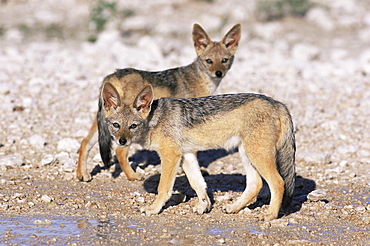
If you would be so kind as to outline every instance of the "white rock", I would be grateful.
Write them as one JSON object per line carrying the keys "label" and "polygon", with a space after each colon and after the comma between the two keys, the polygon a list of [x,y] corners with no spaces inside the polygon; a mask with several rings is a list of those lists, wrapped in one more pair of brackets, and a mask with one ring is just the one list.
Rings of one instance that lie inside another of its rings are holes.
{"label": "white rock", "polygon": [[54,157],[62,164],[63,164],[62,169],[62,171],[72,172],[75,168],[76,164],[75,166],[76,160],[72,157],[71,157],[69,153],[65,152],[62,152],[58,154]]}
{"label": "white rock", "polygon": [[308,152],[301,151],[297,151],[297,159],[302,159],[306,162],[313,163],[323,163],[328,159],[329,155],[325,153],[319,152],[312,152],[306,151]]}
{"label": "white rock", "polygon": [[36,134],[32,136],[28,139],[29,143],[30,144],[35,147],[39,149],[40,149],[44,148],[46,141],[41,135]]}
{"label": "white rock", "polygon": [[48,154],[44,156],[41,161],[41,166],[47,165],[53,162],[54,160],[54,156],[52,154]]}
{"label": "white rock", "polygon": [[343,49],[333,49],[331,52],[331,59],[334,61],[342,60],[346,57],[348,56],[348,51]]}
{"label": "white rock", "polygon": [[337,147],[337,152],[340,154],[344,155],[348,153],[353,153],[357,151],[357,150],[356,146],[350,145],[344,146],[342,145]]}
{"label": "white rock", "polygon": [[78,150],[80,146],[80,144],[76,139],[68,138],[64,138],[60,140],[59,139],[58,145],[57,147],[58,151],[63,151],[76,153]]}
{"label": "white rock", "polygon": [[100,153],[99,153],[95,155],[94,156],[92,159],[93,161],[100,162],[102,161]]}
{"label": "white rock", "polygon": [[15,85],[9,82],[0,82],[0,94],[4,94],[10,92],[11,90],[13,93],[16,88],[17,87],[13,86]]}
{"label": "white rock", "polygon": [[41,197],[41,201],[48,203],[52,202],[53,199],[49,196],[47,195],[42,195]]}
{"label": "white rock", "polygon": [[363,22],[368,26],[370,26],[370,13],[369,13],[365,15],[363,19]]}
{"label": "white rock", "polygon": [[369,74],[370,74],[370,49],[365,49],[367,50],[364,50],[361,54],[359,59],[362,65],[362,67],[363,71],[364,71]]}
{"label": "white rock", "polygon": [[118,30],[108,29],[100,33],[96,43],[94,44],[100,48],[107,47],[111,46],[111,45],[119,40],[120,40],[120,34]]}
{"label": "white rock", "polygon": [[362,213],[366,212],[366,208],[363,206],[359,206],[355,208],[356,211]]}
{"label": "white rock", "polygon": [[307,199],[312,202],[320,201],[321,200],[325,198],[326,196],[326,191],[323,189],[317,189],[319,190],[315,190],[311,192],[307,195]]}
{"label": "white rock", "polygon": [[37,220],[33,221],[33,225],[37,226],[44,225],[51,225],[52,223],[53,222],[47,219],[43,220],[45,221],[41,220]]}
{"label": "white rock", "polygon": [[20,30],[16,29],[12,28],[14,29],[7,30],[6,34],[5,32],[5,37],[3,38],[7,41],[11,41],[14,45],[14,43],[17,43],[23,40],[24,36],[22,32]]}
{"label": "white rock", "polygon": [[319,58],[321,52],[320,51],[318,47],[309,44],[299,43],[295,45],[294,45],[292,49],[291,54],[293,58],[302,61],[311,61],[316,59]]}
{"label": "white rock", "polygon": [[360,30],[358,34],[359,39],[363,42],[370,42],[370,27],[368,27],[368,28]]}
{"label": "white rock", "polygon": [[138,15],[137,15],[130,18],[126,18],[122,23],[122,28],[125,30],[134,31],[151,29],[154,28],[153,24],[151,23],[149,19],[144,16]]}
{"label": "white rock", "polygon": [[22,106],[27,107],[25,108],[29,108],[32,107],[35,103],[34,99],[30,97],[23,97],[22,100]]}
{"label": "white rock", "polygon": [[272,22],[268,23],[258,23],[253,25],[253,27],[252,31],[254,35],[260,38],[267,40],[275,40],[276,36],[282,31],[282,27],[280,23],[276,22]]}
{"label": "white rock", "polygon": [[161,50],[155,39],[149,36],[145,36],[141,38],[140,38],[137,43],[138,47],[145,51],[150,55],[151,59],[158,61],[162,60],[163,58]]}
{"label": "white rock", "polygon": [[359,150],[356,152],[358,156],[363,157],[369,157],[370,155],[370,151],[364,149],[360,149],[362,150]]}
{"label": "white rock", "polygon": [[335,27],[334,21],[331,19],[328,12],[322,8],[318,8],[320,7],[316,8],[312,8],[306,15],[306,19],[311,22],[324,29],[328,31],[330,31],[334,29]]}
{"label": "white rock", "polygon": [[215,199],[217,202],[221,202],[230,201],[232,197],[232,195],[228,193],[224,194],[226,195],[216,197]]}
{"label": "white rock", "polygon": [[23,163],[22,159],[21,159],[15,155],[8,155],[6,156],[0,157],[0,166],[7,167],[21,166]]}

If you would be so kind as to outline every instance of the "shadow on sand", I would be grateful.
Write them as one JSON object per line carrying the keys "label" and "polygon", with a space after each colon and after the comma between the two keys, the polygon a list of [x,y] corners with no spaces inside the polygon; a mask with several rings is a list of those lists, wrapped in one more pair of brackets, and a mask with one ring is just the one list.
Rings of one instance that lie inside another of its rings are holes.
{"label": "shadow on sand", "polygon": [[[246,179],[245,175],[237,174],[223,174],[209,175],[208,172],[203,170],[202,173],[208,187],[208,194],[214,203],[213,193],[220,191],[224,192],[233,191],[242,193],[246,186]],[[288,214],[296,212],[300,210],[303,204],[307,199],[307,195],[317,187],[313,180],[307,179],[297,175],[296,178],[294,196],[290,207],[285,210],[283,214]],[[186,201],[197,195],[191,187],[185,175],[176,178],[173,190],[178,192],[166,205],[165,207],[172,206],[183,202],[184,197]],[[160,164],[160,159],[155,151],[144,150],[140,150],[131,157],[129,159],[134,170],[140,165],[140,168],[145,168],[149,165],[156,165]],[[207,168],[209,164],[218,159],[226,156],[237,151],[237,149],[230,151],[222,150],[210,150],[198,152],[197,156],[200,166]],[[248,206],[251,209],[262,206],[269,203],[270,199],[270,192],[267,184],[264,182],[263,187],[258,196],[256,202]],[[147,192],[152,193],[157,193],[158,183],[159,185],[160,174],[155,174],[144,181],[144,187]],[[115,169],[112,173],[112,177],[118,177],[122,171],[117,160],[115,160],[111,165],[115,165]],[[101,170],[109,168],[97,165],[91,173],[93,176],[100,172]]]}

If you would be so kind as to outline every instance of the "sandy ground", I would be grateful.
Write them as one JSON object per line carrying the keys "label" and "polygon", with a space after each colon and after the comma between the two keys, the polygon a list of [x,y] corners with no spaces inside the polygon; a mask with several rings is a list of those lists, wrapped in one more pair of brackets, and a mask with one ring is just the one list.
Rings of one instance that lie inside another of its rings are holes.
{"label": "sandy ground", "polygon": [[[94,34],[92,25],[87,23],[92,3],[86,0],[50,1],[10,1],[0,1],[0,214],[0,244],[7,245],[110,245],[114,244],[149,245],[263,245],[368,245],[370,241],[370,174],[370,135],[369,130],[370,110],[370,3],[358,0],[334,1],[320,1],[322,5],[312,8],[304,18],[288,16],[278,21],[264,22],[255,18],[256,1],[199,1],[191,0],[175,1],[141,1],[116,5],[120,17],[111,20],[104,31],[96,35],[97,40],[94,44],[86,40]],[[297,177],[294,198],[289,211],[278,219],[270,222],[260,222],[255,217],[267,209],[270,194],[266,185],[255,202],[237,214],[222,213],[222,206],[235,200],[245,188],[245,178],[237,152],[229,153],[219,149],[197,154],[214,205],[210,213],[197,215],[191,211],[197,199],[184,174],[178,173],[173,196],[160,215],[146,217],[138,210],[154,200],[160,173],[160,161],[155,153],[144,150],[139,147],[133,148],[130,159],[133,167],[144,174],[145,181],[128,181],[115,164],[104,170],[96,146],[92,151],[88,164],[94,179],[88,183],[77,181],[75,174],[77,151],[80,142],[87,133],[97,108],[97,97],[101,79],[118,68],[131,67],[152,70],[160,70],[191,63],[195,56],[191,40],[192,23],[200,23],[213,39],[218,40],[236,23],[243,24],[242,39],[232,68],[223,81],[217,93],[256,92],[271,96],[285,103],[291,111],[295,126],[297,147],[296,164]]]}

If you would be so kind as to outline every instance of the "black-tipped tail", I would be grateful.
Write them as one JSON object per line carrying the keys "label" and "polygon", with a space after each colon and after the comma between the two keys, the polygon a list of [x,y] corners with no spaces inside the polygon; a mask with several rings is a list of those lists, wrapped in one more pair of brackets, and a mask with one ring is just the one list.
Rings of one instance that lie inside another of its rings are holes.
{"label": "black-tipped tail", "polygon": [[282,205],[282,208],[287,208],[290,204],[292,200],[294,192],[295,184],[295,150],[296,152],[295,140],[293,123],[290,115],[288,110],[284,105],[283,113],[281,119],[281,131],[279,144],[277,154],[277,164],[279,173],[283,179],[285,184],[284,187],[285,188]]}
{"label": "black-tipped tail", "polygon": [[111,153],[112,142],[109,130],[107,125],[105,121],[105,115],[102,107],[102,103],[100,99],[99,102],[99,109],[97,114],[98,124],[98,131],[100,155],[105,167],[109,167],[110,166],[110,162],[112,158],[112,151]]}

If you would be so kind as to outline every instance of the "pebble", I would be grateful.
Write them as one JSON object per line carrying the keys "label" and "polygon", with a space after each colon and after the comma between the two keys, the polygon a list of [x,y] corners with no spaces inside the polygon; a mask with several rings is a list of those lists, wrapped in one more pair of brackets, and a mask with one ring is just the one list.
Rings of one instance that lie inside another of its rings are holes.
{"label": "pebble", "polygon": [[69,153],[65,152],[58,153],[60,154],[55,155],[55,159],[59,161],[62,165],[61,170],[64,171],[70,172],[74,170],[75,169],[75,165],[76,161]]}
{"label": "pebble", "polygon": [[80,144],[76,139],[68,138],[64,138],[58,141],[57,150],[59,151],[63,151],[76,153],[80,146]]}
{"label": "pebble", "polygon": [[317,8],[312,8],[307,14],[305,18],[310,22],[314,23],[315,24],[326,31],[330,31],[334,29],[335,28],[335,24],[331,17],[328,14],[326,10],[320,7],[315,7]]}
{"label": "pebble", "polygon": [[38,149],[40,149],[44,148],[45,144],[46,144],[46,140],[40,135],[36,134],[32,136],[28,139],[29,143],[30,144]]}
{"label": "pebble", "polygon": [[47,226],[52,224],[52,221],[47,219],[43,220],[37,219],[39,220],[34,220],[33,223],[35,226]]}
{"label": "pebble", "polygon": [[216,198],[214,199],[218,202],[222,202],[229,201],[232,199],[232,195],[229,193],[225,193],[225,195],[221,196],[214,197]]}
{"label": "pebble", "polygon": [[0,166],[1,170],[6,170],[6,167],[11,167],[11,168],[19,166],[23,164],[23,163],[22,159],[15,155],[11,154],[12,155],[8,155],[0,157]]}
{"label": "pebble", "polygon": [[47,195],[42,195],[40,199],[42,199],[40,200],[46,203],[51,203],[53,199],[49,196]]}
{"label": "pebble", "polygon": [[318,47],[317,47],[313,45],[303,43],[299,43],[295,45],[294,45],[291,52],[292,57],[297,60],[302,61],[311,61],[319,58],[319,57],[321,53]]}
{"label": "pebble", "polygon": [[41,166],[47,165],[52,163],[54,160],[54,156],[52,154],[48,154],[44,156],[41,161]]}
{"label": "pebble", "polygon": [[275,226],[284,227],[289,225],[289,221],[285,219],[275,219],[269,222],[271,226]]}
{"label": "pebble", "polygon": [[315,190],[311,192],[307,195],[307,199],[312,202],[316,202],[321,200],[325,198],[326,196],[326,191],[322,189],[317,189],[319,190]]}
{"label": "pebble", "polygon": [[362,213],[366,212],[366,207],[364,206],[359,206],[355,208],[356,211]]}

